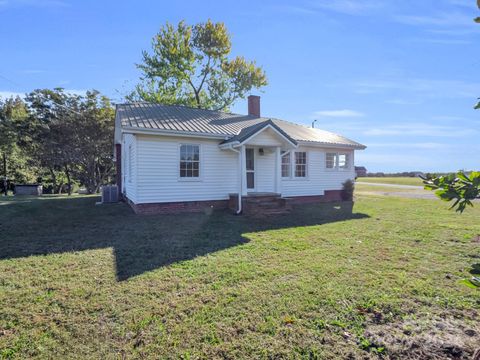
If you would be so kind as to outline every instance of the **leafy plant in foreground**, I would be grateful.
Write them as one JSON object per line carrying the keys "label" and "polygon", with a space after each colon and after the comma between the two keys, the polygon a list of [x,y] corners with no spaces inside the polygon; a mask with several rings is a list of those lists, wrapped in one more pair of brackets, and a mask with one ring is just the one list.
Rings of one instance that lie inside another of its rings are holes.
{"label": "leafy plant in foreground", "polygon": [[[472,172],[468,175],[461,171],[460,171],[455,175],[432,177],[428,177],[422,178],[425,185],[425,189],[430,190],[434,190],[437,196],[444,201],[454,201],[454,202],[450,209],[454,209],[458,212],[462,213],[468,205],[469,206],[473,207],[473,200],[480,199],[480,172]],[[480,288],[480,277],[475,277],[475,276],[470,279],[463,279],[462,283],[472,288]]]}
{"label": "leafy plant in foreground", "polygon": [[466,206],[473,206],[472,200],[480,199],[480,172],[472,172],[468,175],[460,171],[456,175],[442,176],[438,177],[422,178],[425,185],[425,189],[430,190],[434,190],[436,195],[441,199],[445,201],[455,201],[451,207],[451,208],[461,213],[465,210]]}

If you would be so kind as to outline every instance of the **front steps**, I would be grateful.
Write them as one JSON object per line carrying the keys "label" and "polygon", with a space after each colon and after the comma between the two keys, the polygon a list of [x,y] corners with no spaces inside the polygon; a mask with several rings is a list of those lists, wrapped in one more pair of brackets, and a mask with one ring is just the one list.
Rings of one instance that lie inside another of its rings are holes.
{"label": "front steps", "polygon": [[[292,208],[287,199],[282,198],[280,194],[272,193],[252,193],[242,197],[242,214],[259,217],[264,216],[269,216],[287,214],[291,211]],[[238,194],[230,194],[230,208],[233,210],[237,210]]]}

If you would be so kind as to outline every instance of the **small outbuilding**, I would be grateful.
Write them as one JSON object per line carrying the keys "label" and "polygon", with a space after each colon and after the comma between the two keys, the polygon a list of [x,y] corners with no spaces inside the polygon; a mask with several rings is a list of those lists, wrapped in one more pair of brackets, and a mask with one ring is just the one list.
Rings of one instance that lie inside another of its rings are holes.
{"label": "small outbuilding", "polygon": [[355,166],[355,169],[356,177],[366,177],[367,175],[367,169],[363,166]]}
{"label": "small outbuilding", "polygon": [[43,186],[39,184],[24,184],[20,185],[16,185],[15,188],[15,195],[31,195],[38,196],[42,195],[43,191]]}

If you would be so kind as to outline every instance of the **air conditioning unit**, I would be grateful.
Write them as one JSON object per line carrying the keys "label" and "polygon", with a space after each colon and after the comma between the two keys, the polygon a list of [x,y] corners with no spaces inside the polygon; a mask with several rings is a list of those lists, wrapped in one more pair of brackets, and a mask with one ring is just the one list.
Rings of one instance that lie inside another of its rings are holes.
{"label": "air conditioning unit", "polygon": [[107,185],[102,187],[102,203],[115,203],[119,201],[118,186],[116,185]]}

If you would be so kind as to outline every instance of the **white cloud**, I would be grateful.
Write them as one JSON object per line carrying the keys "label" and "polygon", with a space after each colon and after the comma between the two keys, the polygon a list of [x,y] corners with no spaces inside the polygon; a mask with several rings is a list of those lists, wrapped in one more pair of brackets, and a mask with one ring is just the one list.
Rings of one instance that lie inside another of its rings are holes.
{"label": "white cloud", "polygon": [[71,5],[69,2],[61,0],[0,0],[0,10],[5,10],[9,8],[20,8],[24,7],[45,8],[63,8],[68,7]]}
{"label": "white cloud", "polygon": [[22,74],[32,74],[32,75],[44,73],[46,72],[45,70],[35,69],[26,69],[21,71]]}
{"label": "white cloud", "polygon": [[394,142],[390,142],[388,143],[369,143],[368,146],[370,148],[381,147],[381,148],[385,147],[392,148],[410,148],[415,149],[413,148],[422,149],[434,149],[447,148],[451,146],[450,144],[447,144],[435,142],[428,142],[406,143]]}
{"label": "white cloud", "polygon": [[299,14],[308,15],[317,14],[317,11],[308,6],[294,5],[289,5],[280,4],[272,6],[272,9],[279,12],[290,14]]}
{"label": "white cloud", "polygon": [[456,12],[444,12],[427,16],[415,15],[399,15],[394,17],[394,20],[400,23],[408,25],[419,26],[426,26],[424,25],[432,26],[447,27],[454,26],[452,27],[465,26],[474,26],[473,17],[475,15]]}
{"label": "white cloud", "polygon": [[317,0],[312,2],[311,3],[312,7],[320,9],[324,9],[350,15],[362,15],[374,10],[384,7],[384,3],[382,1],[370,0],[364,0],[360,1],[356,0]]}
{"label": "white cloud", "polygon": [[439,137],[460,137],[478,134],[478,130],[452,126],[437,125],[433,125],[425,123],[405,123],[403,124],[397,124],[380,127],[376,127],[368,128],[363,131],[363,134],[369,136],[416,136]]}
{"label": "white cloud", "polygon": [[476,7],[474,0],[447,0],[447,3],[454,6],[466,7],[471,9],[475,9]]}
{"label": "white cloud", "polygon": [[462,39],[453,39],[433,38],[413,38],[415,39],[410,39],[407,41],[422,43],[426,43],[444,45],[465,45],[473,43],[471,42],[473,41]]}
{"label": "white cloud", "polygon": [[480,83],[469,82],[458,80],[426,79],[424,78],[402,78],[398,78],[385,80],[371,79],[355,82],[351,85],[356,93],[361,94],[386,93],[390,91],[397,93],[398,89],[404,91],[410,95],[414,94],[426,98],[474,98],[478,97],[478,90],[480,87]]}
{"label": "white cloud", "polygon": [[348,117],[363,117],[366,115],[358,111],[346,109],[342,109],[340,110],[326,110],[316,111],[311,115],[314,117],[343,117],[341,118]]}
{"label": "white cloud", "polygon": [[8,91],[0,91],[0,98],[7,99],[7,98],[16,97],[18,96],[22,98],[25,96],[25,93],[16,92]]}
{"label": "white cloud", "polygon": [[397,105],[417,105],[422,103],[421,101],[417,100],[409,100],[398,98],[394,99],[386,100],[385,103]]}

